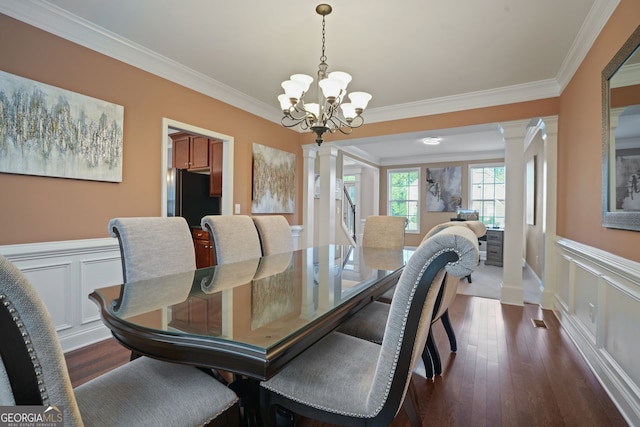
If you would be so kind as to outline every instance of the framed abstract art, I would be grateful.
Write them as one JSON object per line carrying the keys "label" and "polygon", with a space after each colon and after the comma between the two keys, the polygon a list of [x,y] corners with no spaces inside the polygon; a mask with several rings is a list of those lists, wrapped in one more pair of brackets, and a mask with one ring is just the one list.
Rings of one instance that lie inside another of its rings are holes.
{"label": "framed abstract art", "polygon": [[295,154],[254,143],[252,146],[253,170],[252,201],[251,213],[295,213]]}
{"label": "framed abstract art", "polygon": [[124,108],[119,105],[0,71],[0,172],[8,173],[115,182],[122,182],[123,125]]}

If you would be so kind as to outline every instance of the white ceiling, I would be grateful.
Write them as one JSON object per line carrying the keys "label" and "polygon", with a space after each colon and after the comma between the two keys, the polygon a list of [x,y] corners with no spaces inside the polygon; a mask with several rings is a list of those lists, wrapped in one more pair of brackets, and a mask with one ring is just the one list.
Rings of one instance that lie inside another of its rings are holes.
{"label": "white ceiling", "polygon": [[[374,96],[363,116],[369,123],[558,96],[575,71],[619,0],[401,0],[394,2],[371,0],[364,2],[336,0],[331,3],[334,12],[326,17],[326,55],[330,70],[343,70],[354,76],[348,90],[366,90]],[[0,0],[0,12],[199,91],[277,123],[281,115],[276,98],[281,92],[280,83],[294,73],[315,75],[321,52],[321,18],[314,10],[319,1],[293,0],[252,1],[98,0]],[[357,129],[350,139],[352,153],[365,154],[383,164],[396,163],[426,155],[425,146],[416,142],[423,134],[357,139]],[[499,125],[492,125],[436,132],[445,139],[435,150],[445,160],[456,153],[494,152],[500,149]]]}

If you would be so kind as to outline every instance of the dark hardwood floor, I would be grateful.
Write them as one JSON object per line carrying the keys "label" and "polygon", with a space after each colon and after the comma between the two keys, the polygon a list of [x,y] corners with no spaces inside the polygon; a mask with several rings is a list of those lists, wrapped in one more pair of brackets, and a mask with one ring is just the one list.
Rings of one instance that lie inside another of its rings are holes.
{"label": "dark hardwood floor", "polygon": [[[450,309],[450,315],[458,341],[458,353],[450,353],[448,341],[441,324],[435,324],[434,332],[443,363],[443,375],[430,381],[414,373],[413,380],[421,400],[420,410],[424,426],[609,426],[626,426],[627,424],[591,371],[568,336],[561,328],[553,313],[528,304],[523,307],[502,305],[496,300],[459,295]],[[129,360],[130,352],[112,339],[68,353],[66,359],[74,387]],[[393,427],[410,426],[406,415],[402,409],[392,424]],[[296,425],[303,427],[324,427],[328,425],[302,418]],[[535,328],[531,319],[543,319],[548,328]]]}

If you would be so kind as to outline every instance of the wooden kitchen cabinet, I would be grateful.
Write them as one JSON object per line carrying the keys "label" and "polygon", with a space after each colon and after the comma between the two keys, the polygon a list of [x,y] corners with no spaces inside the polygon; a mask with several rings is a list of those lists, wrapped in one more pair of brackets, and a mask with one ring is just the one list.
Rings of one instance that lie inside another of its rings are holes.
{"label": "wooden kitchen cabinet", "polygon": [[196,268],[202,268],[212,266],[214,259],[214,249],[211,243],[209,232],[199,229],[194,229],[192,233],[194,244],[196,263]]}
{"label": "wooden kitchen cabinet", "polygon": [[200,170],[209,168],[209,139],[205,137],[187,134],[182,132],[170,135],[173,141],[172,158],[172,166],[178,169]]}

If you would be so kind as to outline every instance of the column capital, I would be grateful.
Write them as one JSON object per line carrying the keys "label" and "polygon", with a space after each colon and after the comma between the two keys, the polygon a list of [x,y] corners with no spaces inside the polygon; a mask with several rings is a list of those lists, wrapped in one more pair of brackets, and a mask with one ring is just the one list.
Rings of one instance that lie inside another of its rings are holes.
{"label": "column capital", "polygon": [[500,124],[505,141],[516,139],[520,141],[523,141],[526,134],[528,125],[530,124],[531,120],[527,119],[528,120],[519,120],[501,123]]}
{"label": "column capital", "polygon": [[321,157],[326,156],[338,157],[337,156],[338,152],[338,148],[334,146],[331,144],[324,143],[318,150]]}
{"label": "column capital", "polygon": [[302,145],[303,155],[306,159],[308,157],[311,158],[316,158],[318,150],[318,147],[314,144],[310,144],[306,145]]}

